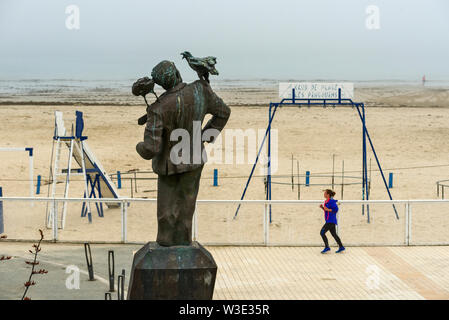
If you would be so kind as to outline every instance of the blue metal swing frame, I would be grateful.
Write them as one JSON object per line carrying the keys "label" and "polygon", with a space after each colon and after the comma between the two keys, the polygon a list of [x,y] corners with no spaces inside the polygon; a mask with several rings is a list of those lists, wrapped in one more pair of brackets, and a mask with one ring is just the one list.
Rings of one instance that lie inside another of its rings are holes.
{"label": "blue metal swing frame", "polygon": [[[364,103],[359,102],[355,102],[351,99],[341,97],[341,88],[338,89],[338,98],[296,98],[294,87],[291,98],[283,98],[280,102],[276,103],[270,102],[269,109],[268,125],[260,147],[243,192],[241,198],[243,200],[252,177],[267,137],[268,137],[267,149],[268,157],[267,183],[266,190],[266,200],[272,200],[271,187],[271,126],[278,107],[285,105],[298,106],[311,106],[315,105],[330,106],[348,106],[355,107],[362,123],[362,200],[369,200],[368,176],[367,163],[367,139],[372,150],[390,200],[393,200],[385,177],[378,157],[366,126],[366,122],[365,107]],[[369,208],[369,204],[366,204],[367,220],[369,224],[370,221]],[[272,211],[271,204],[269,204],[269,214],[270,224],[272,221]],[[399,217],[395,205],[392,204],[397,220]],[[239,204],[235,213],[234,219],[237,217],[241,204]],[[365,203],[362,206],[362,215],[365,211]]]}

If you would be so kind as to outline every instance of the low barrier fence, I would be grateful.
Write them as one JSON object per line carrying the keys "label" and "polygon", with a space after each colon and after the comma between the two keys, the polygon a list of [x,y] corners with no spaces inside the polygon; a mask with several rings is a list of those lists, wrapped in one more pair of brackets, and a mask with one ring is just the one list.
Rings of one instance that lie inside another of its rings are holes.
{"label": "low barrier fence", "polygon": [[[155,239],[157,234],[156,199],[129,198],[109,199],[2,197],[5,232],[10,240],[34,240],[33,236],[39,228],[45,231],[46,238],[54,241],[81,242],[87,241],[105,243],[143,243]],[[198,200],[193,220],[192,239],[207,245],[247,245],[270,246],[323,246],[319,232],[324,222],[322,210],[318,207],[323,201],[315,200]],[[339,200],[338,232],[344,244],[348,246],[417,245],[449,245],[447,213],[449,209],[449,200]],[[51,228],[45,228],[46,211],[49,205],[62,206],[62,202],[67,202],[69,211],[65,229],[60,229],[60,216],[53,214]],[[81,205],[86,202],[91,202],[93,223],[89,224],[86,219],[79,216]],[[109,208],[104,211],[104,218],[96,217],[95,204],[115,203],[119,205],[117,209]],[[241,203],[241,208],[237,217],[234,217],[236,207]],[[399,219],[394,215],[393,204],[397,208]],[[329,241],[333,243],[332,236],[328,234]],[[36,203],[33,207],[28,206],[30,202]],[[369,212],[371,222],[366,221]],[[270,213],[273,220],[270,224]]]}

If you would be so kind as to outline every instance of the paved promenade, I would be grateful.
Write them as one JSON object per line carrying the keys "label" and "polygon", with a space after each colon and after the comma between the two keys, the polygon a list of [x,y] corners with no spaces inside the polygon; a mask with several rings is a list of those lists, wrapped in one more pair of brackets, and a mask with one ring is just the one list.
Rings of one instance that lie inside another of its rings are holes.
{"label": "paved promenade", "polygon": [[[335,248],[329,254],[321,255],[318,247],[208,247],[219,266],[214,297],[216,299],[449,299],[449,246],[424,246],[422,247],[349,247],[344,254],[334,254]],[[29,296],[33,299],[104,299],[104,294],[109,288],[108,280],[107,257],[108,250],[114,250],[116,263],[116,275],[125,269],[128,282],[133,254],[141,245],[91,245],[96,281],[88,281],[83,244],[56,244],[44,243],[39,257],[40,263],[37,269],[45,268],[50,272],[45,275],[35,275],[33,279],[38,283],[29,289]],[[0,299],[19,299],[23,291],[23,285],[29,274],[29,266],[23,262],[32,255],[28,253],[29,243],[1,242],[0,247],[0,256],[13,256],[10,260],[0,261]],[[67,266],[77,266],[80,270],[80,288],[68,290],[66,286],[66,280],[71,274],[66,272]],[[113,299],[116,299],[116,293],[112,293]]]}

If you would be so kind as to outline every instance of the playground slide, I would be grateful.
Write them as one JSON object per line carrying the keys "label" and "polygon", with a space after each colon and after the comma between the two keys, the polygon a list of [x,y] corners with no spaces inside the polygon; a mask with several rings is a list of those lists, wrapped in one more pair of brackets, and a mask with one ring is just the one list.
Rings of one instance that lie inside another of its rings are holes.
{"label": "playground slide", "polygon": [[[101,198],[119,198],[118,191],[115,185],[107,174],[105,170],[95,156],[88,146],[87,141],[83,141],[84,151],[84,157],[86,166],[86,170],[93,169],[97,170],[97,172],[87,172],[87,174],[91,176],[92,180],[94,181],[96,174],[100,174],[100,178]],[[82,163],[81,156],[78,152],[73,152],[73,157],[80,167]],[[108,207],[118,207],[120,203],[106,203]],[[67,145],[70,146],[70,144]]]}

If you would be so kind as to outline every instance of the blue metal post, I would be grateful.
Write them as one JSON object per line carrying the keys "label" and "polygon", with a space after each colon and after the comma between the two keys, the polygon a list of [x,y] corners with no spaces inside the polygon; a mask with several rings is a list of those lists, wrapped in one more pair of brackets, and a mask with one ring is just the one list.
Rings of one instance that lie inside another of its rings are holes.
{"label": "blue metal post", "polygon": [[306,171],[305,184],[305,185],[307,188],[310,184],[310,171]]}
{"label": "blue metal post", "polygon": [[[96,186],[97,184],[98,198],[103,198],[101,189],[100,178],[99,174],[96,174],[95,180]],[[100,209],[99,211],[98,204],[99,203],[96,203],[97,211],[100,217],[104,217],[103,203],[101,201],[99,204]],[[94,193],[94,197],[96,197],[95,194],[95,183],[94,185],[92,188],[92,189]]]}
{"label": "blue metal post", "polygon": [[393,188],[393,173],[389,173],[389,179],[388,186],[390,189]]}
{"label": "blue metal post", "polygon": [[121,173],[120,171],[117,171],[117,183],[118,189],[121,189],[122,188]]}
{"label": "blue metal post", "polygon": [[41,175],[38,175],[37,177],[37,181],[36,194],[38,195],[40,194],[41,182]]}
{"label": "blue metal post", "polygon": [[[384,175],[383,171],[381,167],[380,162],[378,158],[368,131],[366,127],[365,126],[366,137],[367,137],[374,155],[377,164],[380,172],[390,200],[393,200]],[[392,204],[397,220],[399,217],[396,208],[394,204]],[[358,112],[360,119],[362,119],[362,116],[358,106],[356,103],[356,108]]]}
{"label": "blue metal post", "polygon": [[[363,177],[362,181],[363,187],[363,198],[367,200],[369,200],[368,189],[368,182],[367,161],[367,153],[366,132],[366,117],[365,110],[363,102],[361,105],[362,109],[363,119],[363,134],[362,132],[363,138]],[[367,221],[369,224],[370,220],[369,209],[369,205],[367,204],[366,208],[367,214]],[[363,214],[363,210],[362,208],[362,212]]]}
{"label": "blue metal post", "polygon": [[[365,165],[365,161],[364,163],[365,155],[365,132],[364,119],[362,114],[361,118],[362,126],[362,200],[365,200],[365,169],[364,171]],[[364,215],[364,212],[365,206],[366,205],[362,204],[362,215]]]}
{"label": "blue metal post", "polygon": [[[3,214],[3,203],[4,202],[0,201],[0,234],[4,233],[4,229]],[[0,187],[0,198],[3,197],[2,191],[2,187]]]}
{"label": "blue metal post", "polygon": [[218,169],[214,169],[214,175],[213,182],[213,186],[218,186]]}
{"label": "blue metal post", "polygon": [[33,155],[33,148],[31,147],[27,148],[25,148],[25,151],[29,152],[29,157],[32,157]]}
{"label": "blue metal post", "polygon": [[[366,182],[367,182],[367,176],[366,149],[366,123],[365,108],[363,104],[359,104],[362,109],[362,200],[368,200],[367,197],[367,190],[368,190]],[[367,219],[368,223],[370,222],[369,215],[368,206],[366,207],[367,215]],[[362,204],[362,215],[366,214],[365,213],[365,204]]]}
{"label": "blue metal post", "polygon": [[[243,200],[250,182],[252,177],[259,158],[269,131],[272,122],[278,106],[279,105],[275,105],[275,107],[268,124],[267,128],[257,155],[248,179],[241,197],[241,200]],[[241,206],[241,204],[239,204],[237,208],[236,212],[234,216],[234,220],[236,218],[239,210]],[[270,102],[270,109],[271,111],[271,106],[272,104]],[[267,200],[268,198],[268,189],[267,191]],[[267,187],[268,185],[268,178],[267,180]]]}
{"label": "blue metal post", "polygon": [[84,127],[83,113],[79,111],[76,111],[76,120],[75,133],[75,137],[77,138],[81,138]]}
{"label": "blue metal post", "polygon": [[[271,200],[271,125],[269,126],[268,135],[268,162],[267,183],[268,189],[267,192],[267,200]],[[269,218],[270,224],[272,221],[272,211],[271,204],[269,204]],[[269,113],[269,122],[271,118],[272,120],[272,105],[270,102]],[[294,89],[292,89],[293,98],[294,96]]]}

